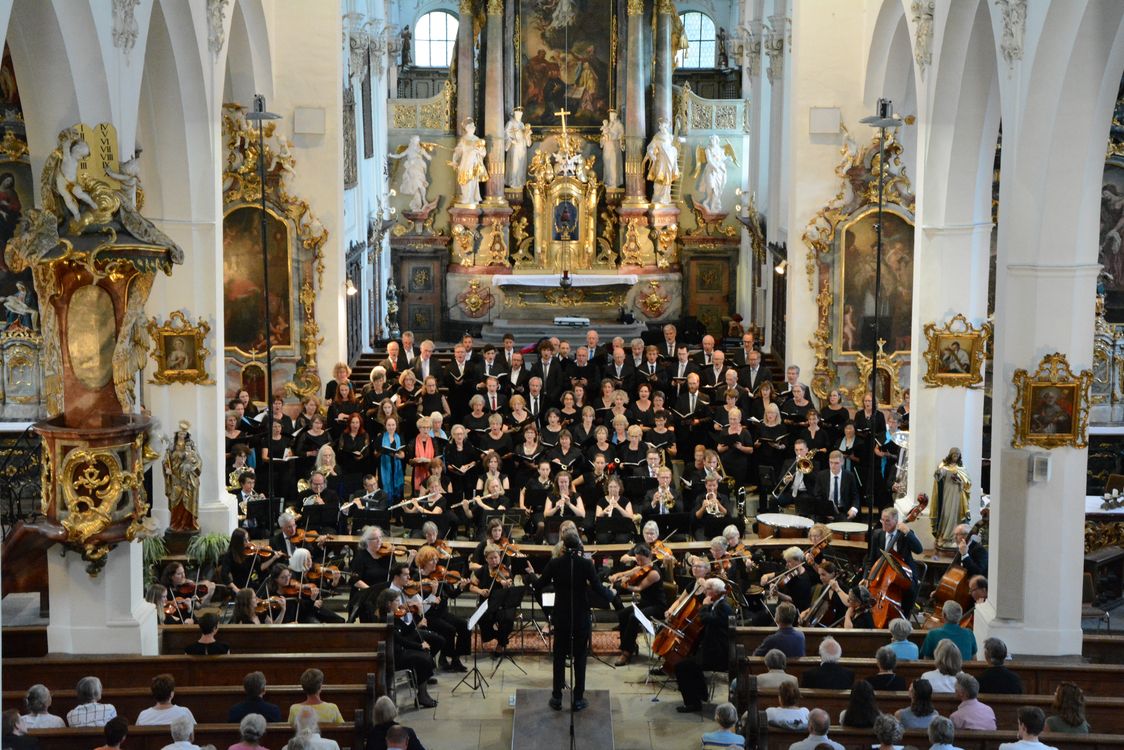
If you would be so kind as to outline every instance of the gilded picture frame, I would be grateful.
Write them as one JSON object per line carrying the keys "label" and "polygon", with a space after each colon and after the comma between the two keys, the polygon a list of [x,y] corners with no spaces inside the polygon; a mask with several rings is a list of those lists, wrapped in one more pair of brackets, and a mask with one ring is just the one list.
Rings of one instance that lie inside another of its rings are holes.
{"label": "gilded picture frame", "polygon": [[152,318],[147,325],[153,346],[152,356],[156,364],[153,375],[149,382],[160,385],[178,384],[214,384],[207,370],[207,359],[211,353],[206,347],[205,339],[212,327],[203,319],[193,326],[181,311],[173,311],[168,320],[161,324],[157,318]]}
{"label": "gilded picture frame", "polygon": [[979,387],[984,381],[984,364],[993,326],[988,322],[976,327],[962,314],[958,313],[940,327],[934,322],[925,323],[923,330],[928,345],[923,357],[927,367],[922,379],[924,383],[932,387]]}
{"label": "gilded picture frame", "polygon": [[1091,369],[1074,374],[1064,354],[1055,353],[1044,356],[1033,375],[1022,369],[1015,370],[1012,381],[1016,391],[1013,406],[1014,433],[1012,439],[1012,448],[1035,446],[1049,449],[1060,447],[1084,448],[1088,446],[1088,429],[1090,392],[1093,376]]}

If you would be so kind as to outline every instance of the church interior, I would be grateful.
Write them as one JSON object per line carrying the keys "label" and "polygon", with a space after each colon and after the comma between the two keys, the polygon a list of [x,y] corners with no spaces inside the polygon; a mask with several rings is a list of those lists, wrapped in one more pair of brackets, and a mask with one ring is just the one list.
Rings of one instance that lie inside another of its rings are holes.
{"label": "church interior", "polygon": [[0,0],[0,524],[2,748],[756,748],[1123,749],[1124,745],[1124,416],[1124,2],[1089,0]]}

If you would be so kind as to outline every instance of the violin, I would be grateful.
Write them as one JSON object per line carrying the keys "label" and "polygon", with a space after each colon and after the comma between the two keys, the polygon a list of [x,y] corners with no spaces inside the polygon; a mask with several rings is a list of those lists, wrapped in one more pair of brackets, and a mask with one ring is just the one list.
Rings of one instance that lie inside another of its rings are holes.
{"label": "violin", "polygon": [[675,559],[674,554],[668,546],[662,540],[658,540],[649,547],[654,559],[659,562],[674,561]]}
{"label": "violin", "polygon": [[287,598],[292,598],[299,597],[307,599],[316,599],[319,595],[319,587],[311,583],[299,584],[294,582],[280,588],[280,596]]}
{"label": "violin", "polygon": [[255,613],[261,615],[267,614],[273,617],[284,612],[286,605],[285,597],[280,596],[272,596],[258,602],[255,607]]}
{"label": "violin", "polygon": [[339,580],[341,573],[337,565],[323,565],[319,563],[314,563],[312,568],[305,576],[312,581],[319,581],[328,580],[332,586]]}
{"label": "violin", "polygon": [[190,616],[192,604],[190,599],[176,596],[164,605],[164,611],[165,615],[171,617],[176,616],[182,618]]}
{"label": "violin", "polygon": [[319,532],[315,530],[303,529],[298,529],[295,533],[289,536],[288,539],[292,544],[314,543],[318,541],[320,537]]}
{"label": "violin", "polygon": [[437,551],[441,559],[448,560],[452,558],[453,554],[452,548],[447,541],[443,539],[439,539],[432,545]]}
{"label": "violin", "polygon": [[525,552],[520,551],[519,547],[513,543],[506,537],[501,537],[499,544],[501,548],[503,556],[509,556],[515,558],[526,558],[527,556]]}
{"label": "violin", "polygon": [[651,565],[647,565],[635,569],[626,579],[626,586],[637,586],[641,584],[648,575],[655,568]]}
{"label": "violin", "polygon": [[401,546],[394,546],[389,542],[383,542],[376,551],[375,556],[378,558],[382,558],[390,556],[398,557],[399,556],[405,556],[407,552],[406,548]]}
{"label": "violin", "polygon": [[430,575],[429,580],[439,583],[444,582],[455,586],[461,582],[463,577],[461,573],[449,570],[444,566],[437,565]]}
{"label": "violin", "polygon": [[711,560],[711,569],[717,572],[728,572],[731,564],[729,557],[725,557]]}
{"label": "violin", "polygon": [[507,566],[501,564],[495,569],[489,571],[493,578],[500,582],[511,581],[512,577],[511,573]]}
{"label": "violin", "polygon": [[243,549],[243,557],[249,557],[258,556],[267,558],[272,557],[275,553],[273,549],[266,545],[256,545],[248,542]]}
{"label": "violin", "polygon": [[406,617],[410,612],[409,608],[405,604],[397,605],[393,611],[394,616],[398,619],[402,619]]}
{"label": "violin", "polygon": [[175,592],[181,596],[188,597],[197,596],[204,597],[209,593],[210,589],[206,583],[196,583],[192,581],[186,581],[176,588]]}

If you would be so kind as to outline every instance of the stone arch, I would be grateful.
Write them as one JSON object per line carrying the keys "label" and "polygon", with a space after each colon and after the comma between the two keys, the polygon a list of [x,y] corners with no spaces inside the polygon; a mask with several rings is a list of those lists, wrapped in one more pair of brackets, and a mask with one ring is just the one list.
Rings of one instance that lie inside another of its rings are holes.
{"label": "stone arch", "polygon": [[[902,114],[915,114],[917,110],[917,93],[909,29],[901,0],[884,0],[873,28],[863,90],[865,109],[872,113],[879,98],[887,98],[893,102],[895,111]],[[907,171],[912,176],[917,157],[916,128],[903,126],[897,136],[903,147]],[[866,125],[851,133],[859,143],[866,143],[871,136]]]}
{"label": "stone arch", "polygon": [[234,4],[228,39],[224,90],[222,101],[249,104],[256,93],[264,95],[268,101],[272,99],[273,92],[272,65],[272,55],[266,19],[261,0],[239,0]]}

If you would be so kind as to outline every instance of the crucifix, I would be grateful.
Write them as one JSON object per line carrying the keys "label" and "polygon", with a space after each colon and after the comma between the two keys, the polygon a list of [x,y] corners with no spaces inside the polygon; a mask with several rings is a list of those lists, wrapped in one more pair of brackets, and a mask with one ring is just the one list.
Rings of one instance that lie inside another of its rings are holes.
{"label": "crucifix", "polygon": [[564,109],[564,108],[554,113],[555,116],[559,116],[561,118],[562,126],[562,131],[563,139],[565,140],[567,135],[566,120],[566,116],[571,114],[571,112]]}

